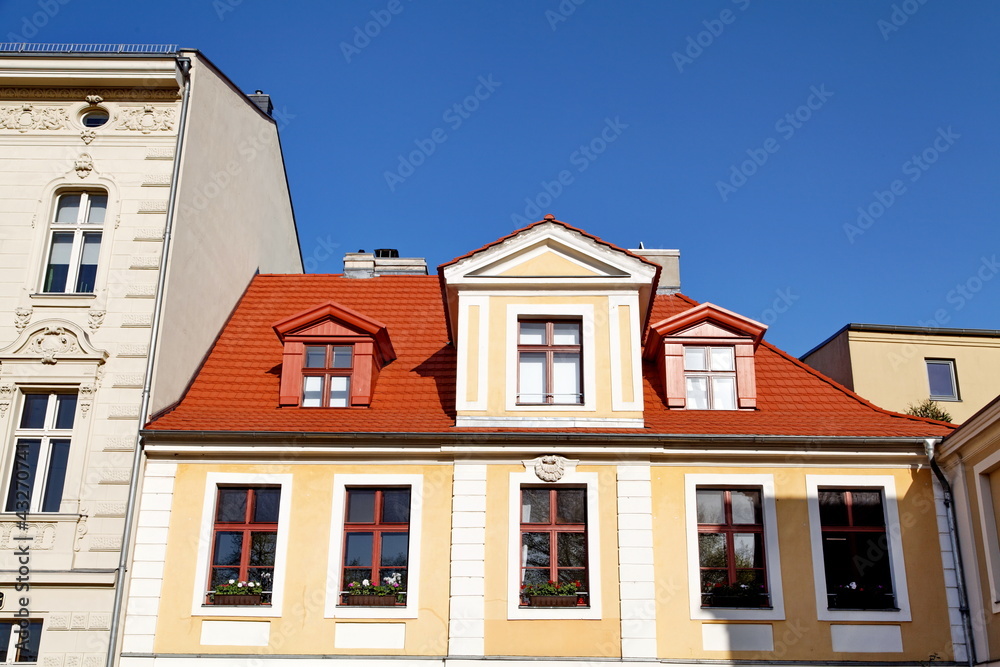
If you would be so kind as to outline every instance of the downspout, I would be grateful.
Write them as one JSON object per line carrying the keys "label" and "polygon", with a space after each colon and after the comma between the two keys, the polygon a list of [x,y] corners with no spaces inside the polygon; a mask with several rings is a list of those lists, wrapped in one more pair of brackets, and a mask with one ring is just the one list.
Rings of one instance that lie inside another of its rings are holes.
{"label": "downspout", "polygon": [[148,412],[155,357],[159,334],[159,325],[162,314],[167,267],[176,207],[176,200],[189,100],[191,59],[179,57],[176,60],[178,81],[183,81],[182,99],[164,234],[158,277],[158,286],[153,309],[150,340],[139,414],[140,424],[136,434],[120,556],[115,575],[115,591],[109,635],[109,643],[106,660],[106,667],[115,667],[119,633],[123,613],[124,585],[134,521],[137,511],[136,503],[143,450],[141,433]]}
{"label": "downspout", "polygon": [[969,601],[966,586],[961,546],[958,537],[957,527],[958,523],[953,500],[953,491],[949,482],[935,459],[936,447],[940,440],[935,438],[926,438],[925,443],[925,449],[931,468],[942,487],[948,525],[949,538],[955,558],[955,562],[960,609],[962,617],[967,650],[967,664],[971,667],[975,664],[975,649]]}

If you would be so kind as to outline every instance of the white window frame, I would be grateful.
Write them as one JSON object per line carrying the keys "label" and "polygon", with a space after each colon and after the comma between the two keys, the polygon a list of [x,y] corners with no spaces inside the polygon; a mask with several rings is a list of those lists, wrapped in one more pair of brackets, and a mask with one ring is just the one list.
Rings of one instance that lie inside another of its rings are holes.
{"label": "white window frame", "polygon": [[[19,661],[14,659],[17,654],[16,644],[18,643],[21,629],[19,623],[23,620],[29,623],[37,623],[40,636],[44,624],[42,620],[37,618],[22,619],[14,618],[5,618],[1,620],[5,623],[11,623],[10,632],[8,637],[7,660],[0,664],[11,665],[28,665],[37,664],[41,661]],[[12,601],[16,594],[12,589],[8,594],[12,597]],[[39,658],[41,655],[41,638],[39,635]]]}
{"label": "white window frame", "polygon": [[[911,620],[897,499],[895,477],[888,475],[806,475],[806,488],[813,562],[814,586],[818,619],[829,621],[877,621],[898,622]],[[880,490],[882,494],[889,554],[889,563],[896,603],[899,610],[851,610],[829,609],[828,604],[818,494],[820,487],[859,489],[864,488]]]}
{"label": "white window frame", "polygon": [[[324,618],[350,618],[405,619],[418,617],[421,574],[420,565],[423,507],[423,474],[335,474],[333,481],[333,496]],[[406,593],[406,604],[401,606],[369,607],[339,605],[342,570],[346,493],[348,487],[367,487],[408,486],[410,490],[410,513],[407,569],[408,573],[408,585]]]}
{"label": "white window frame", "polygon": [[[107,190],[67,190],[56,193],[47,235],[39,289],[39,294],[52,295],[97,294],[97,279],[96,275],[94,289],[89,292],[77,292],[75,288],[81,267],[84,233],[100,234],[101,238],[99,249],[99,253],[103,251],[105,244],[104,228],[110,213],[110,195]],[[54,234],[61,233],[73,233],[73,240],[69,262],[65,289],[61,291],[45,291],[45,282],[51,257]],[[56,222],[59,204],[62,197],[80,195],[81,199],[76,222]],[[105,221],[98,223],[89,222],[91,208],[90,197],[96,194],[104,195],[108,200],[105,209]],[[100,254],[98,260],[98,272],[100,269]]]}
{"label": "white window frame", "polygon": [[[602,612],[602,577],[600,553],[599,498],[598,492],[599,478],[596,472],[586,473],[576,472],[575,467],[568,466],[562,478],[552,483],[541,481],[533,471],[535,461],[529,461],[524,464],[532,469],[524,472],[509,473],[509,502],[507,616],[508,620],[524,620],[539,619],[558,620],[581,619],[600,620]],[[589,607],[569,607],[563,608],[521,607],[520,572],[521,523],[520,519],[522,486],[550,487],[567,486],[585,487],[587,495],[587,543],[588,595]]]}
{"label": "white window frame", "polygon": [[[925,371],[927,372],[928,386],[928,396],[930,400],[935,401],[957,402],[961,400],[958,385],[956,364],[954,359],[936,358],[925,358]],[[938,365],[946,365],[949,369],[951,378],[952,394],[948,395],[935,395],[931,392],[930,383],[930,370],[929,368],[931,364]]]}
{"label": "white window frame", "polygon": [[[191,613],[192,617],[207,616],[281,617],[285,577],[288,559],[288,547],[292,493],[292,474],[235,473],[210,472],[206,476],[202,518],[198,540],[197,563]],[[270,606],[236,606],[208,605],[204,603],[209,584],[217,498],[219,486],[280,486],[280,501],[271,601]]]}
{"label": "white window frame", "polygon": [[[37,439],[41,441],[28,513],[50,515],[59,513],[60,509],[45,511],[41,509],[51,460],[52,440],[70,440],[70,457],[67,461],[67,469],[64,473],[60,505],[66,496],[66,484],[69,477],[72,458],[74,435],[79,419],[79,394],[75,389],[70,391],[45,390],[20,392],[20,409],[13,414],[14,430],[11,440],[10,460],[6,469],[6,483],[3,487],[2,503],[0,510],[8,514],[18,513],[17,509],[7,510],[6,504],[11,484],[15,484],[18,467],[17,454],[17,442],[22,439]],[[20,428],[21,417],[26,405],[26,395],[48,395],[45,417],[45,423],[41,429]],[[55,429],[56,395],[75,395],[77,399],[73,427],[69,429]]]}
{"label": "white window frame", "polygon": [[1000,613],[1000,539],[998,539],[998,530],[997,517],[993,507],[993,496],[989,478],[991,474],[1000,474],[1000,451],[996,451],[973,467],[973,472],[976,483],[977,499],[979,510],[979,517],[989,586],[991,607],[994,614]]}
{"label": "white window frame", "polygon": [[[685,474],[685,505],[690,613],[691,619],[710,620],[714,619],[733,620],[785,620],[784,610],[775,495],[773,474]],[[702,604],[696,492],[699,487],[760,487],[762,494],[763,532],[769,597],[773,606],[769,609],[738,609],[714,607],[703,609]]]}
{"label": "white window frame", "polygon": [[[596,412],[595,340],[594,307],[590,304],[537,305],[525,304],[507,304],[506,376],[505,409],[512,412]],[[518,384],[518,355],[519,327],[521,319],[551,319],[578,319],[581,323],[581,352],[583,368],[581,382],[584,402],[577,404],[517,404]]]}
{"label": "white window frame", "polygon": [[[684,367],[684,379],[685,407],[690,410],[720,410],[735,411],[739,409],[739,391],[736,355],[736,349],[734,345],[714,344],[685,344],[683,360]],[[712,381],[713,377],[731,377],[733,381],[733,408],[716,407],[715,395]],[[702,377],[706,379],[707,397],[707,408],[695,408],[692,404],[692,400],[687,388],[687,381],[689,377]],[[712,371],[711,366],[711,352],[713,348],[729,349],[731,353],[733,362],[733,371]],[[706,361],[708,368],[704,370],[690,370],[686,369],[687,351],[696,348],[701,348],[705,350]]]}

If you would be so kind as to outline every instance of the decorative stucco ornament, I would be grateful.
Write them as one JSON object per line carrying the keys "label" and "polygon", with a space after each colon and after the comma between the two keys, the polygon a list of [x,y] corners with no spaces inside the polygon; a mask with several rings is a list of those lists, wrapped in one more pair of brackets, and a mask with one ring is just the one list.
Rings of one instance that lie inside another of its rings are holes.
{"label": "decorative stucco ornament", "polygon": [[561,479],[565,472],[566,458],[556,455],[546,455],[539,458],[535,465],[534,472],[539,479],[546,482],[555,482]]}
{"label": "decorative stucco ornament", "polygon": [[74,162],[74,168],[80,178],[85,178],[90,175],[94,168],[93,160],[89,153],[82,153],[78,159]]}
{"label": "decorative stucco ornament", "polygon": [[42,331],[32,337],[28,349],[30,353],[41,355],[43,364],[57,364],[56,355],[73,354],[80,351],[76,336],[70,330],[60,327],[45,327]]}

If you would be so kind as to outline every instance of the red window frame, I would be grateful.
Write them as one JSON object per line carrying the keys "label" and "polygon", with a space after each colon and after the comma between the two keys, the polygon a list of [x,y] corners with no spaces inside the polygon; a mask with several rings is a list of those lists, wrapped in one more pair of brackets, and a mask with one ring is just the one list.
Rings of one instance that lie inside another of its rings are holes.
{"label": "red window frame", "polygon": [[[726,567],[704,566],[699,562],[700,583],[703,597],[702,606],[708,607],[729,606],[752,607],[770,607],[769,589],[763,519],[763,490],[759,487],[721,487],[699,486],[695,492],[708,491],[723,492],[724,521],[720,524],[698,523],[697,530],[699,536],[709,534],[721,534],[725,540]],[[732,597],[739,598],[726,605],[712,600],[712,592],[706,589],[706,573],[717,572],[724,572],[726,576],[725,586],[733,587],[741,585],[740,572],[757,572],[753,585],[762,586],[755,597],[753,593]],[[756,523],[734,523],[731,495],[735,492],[752,492],[757,494],[760,517]],[[760,567],[738,567],[735,544],[736,534],[748,534],[759,535],[760,553]],[[701,547],[699,543],[699,560],[702,557]]]}
{"label": "red window frame", "polygon": [[[886,523],[885,494],[883,487],[864,487],[842,488],[821,487],[817,490],[820,497],[820,521],[828,602],[831,608],[872,609],[895,609],[896,605]],[[856,493],[878,493],[881,524],[856,524],[858,519],[854,499]],[[843,494],[843,503],[847,519],[847,524],[832,524],[824,521],[824,505],[822,498],[824,494]],[[831,558],[831,541],[844,542],[848,556],[845,560]]]}
{"label": "red window frame", "polygon": [[[403,571],[402,587],[398,594],[405,594],[408,581],[409,563],[409,537],[410,529],[409,512],[412,507],[412,501],[407,511],[407,521],[403,522],[384,521],[385,492],[405,490],[412,493],[412,489],[407,486],[402,487],[346,487],[343,550],[341,568],[341,592],[346,596],[347,584],[358,579],[357,574],[350,574],[350,570],[369,569],[371,574],[367,577],[372,585],[382,585],[383,570]],[[382,535],[394,533],[407,535],[407,554],[406,565],[382,565]],[[353,566],[348,564],[349,535],[372,533],[372,542],[371,567]],[[357,492],[375,492],[373,521],[350,521],[351,495]]]}
{"label": "red window frame", "polygon": [[[302,360],[302,399],[303,407],[342,408],[351,406],[351,394],[355,355],[353,345],[341,343],[327,343],[323,344],[306,344],[303,349]],[[331,377],[348,377],[346,405],[340,406],[329,406],[330,400]],[[305,406],[306,382],[309,377],[323,377],[319,406]],[[325,348],[324,367],[308,367],[309,348]],[[347,349],[350,355],[350,365],[345,367],[333,367],[336,348]]]}
{"label": "red window frame", "polygon": [[[578,320],[519,319],[517,332],[518,340],[517,350],[518,354],[517,404],[530,405],[580,405],[584,403],[583,386],[582,323]],[[556,403],[553,391],[554,365],[554,357],[555,353],[575,353],[578,358],[578,376],[577,383],[580,388],[576,401]],[[524,391],[521,384],[520,369],[520,361],[521,353],[545,353],[545,366],[542,391]],[[574,345],[557,345],[553,343],[554,337],[554,327],[555,323],[564,324],[575,324],[579,329],[578,339],[581,343]],[[524,344],[520,342],[522,324],[545,324],[545,342],[541,344]],[[521,395],[536,395],[540,394],[544,397],[542,402],[525,401],[521,399]]]}
{"label": "red window frame", "polygon": [[[556,487],[522,486],[520,492],[521,498],[520,507],[524,506],[524,495],[526,491],[548,491],[549,496],[548,505],[549,510],[547,520],[543,522],[524,521],[523,514],[520,525],[521,545],[524,545],[524,534],[540,533],[549,535],[549,564],[545,566],[532,566],[522,563],[520,567],[520,584],[524,584],[528,570],[547,571],[547,581],[580,581],[580,593],[585,594],[589,589],[588,581],[589,569],[589,546],[587,542],[587,522],[589,518],[587,503],[587,488],[583,487],[563,485]],[[559,541],[558,536],[563,533],[583,534],[584,564],[580,566],[559,565]],[[568,491],[582,492],[584,519],[582,523],[559,522],[558,513],[558,494]],[[561,573],[577,572],[580,576],[559,578]],[[586,606],[586,596],[582,594],[577,603]]]}
{"label": "red window frame", "polygon": [[[272,575],[267,582],[261,581],[264,587],[264,604],[269,604],[275,565],[250,565],[252,542],[252,533],[273,533],[277,542],[278,522],[258,522],[253,520],[256,507],[256,493],[260,490],[280,490],[280,487],[270,486],[219,486],[217,490],[212,542],[212,554],[209,566],[209,590],[214,592],[215,571],[238,569],[237,581],[247,581],[251,579],[249,569],[270,571]],[[231,564],[216,564],[218,559],[217,549],[219,544],[217,535],[224,533],[241,533],[241,552],[238,567]],[[224,521],[218,520],[222,509],[222,493],[243,490],[246,494],[244,518],[243,522]],[[280,497],[275,512],[280,512]],[[255,579],[263,579],[267,577],[256,577]]]}

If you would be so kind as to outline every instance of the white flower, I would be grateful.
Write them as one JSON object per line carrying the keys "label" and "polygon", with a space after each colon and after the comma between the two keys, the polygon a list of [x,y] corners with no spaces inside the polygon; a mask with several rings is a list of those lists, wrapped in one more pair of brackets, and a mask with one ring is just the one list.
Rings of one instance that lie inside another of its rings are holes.
{"label": "white flower", "polygon": [[243,582],[239,582],[237,585],[237,587],[241,588],[244,587],[244,583]]}
{"label": "white flower", "polygon": [[849,588],[853,590],[853,589],[857,589],[857,585],[856,582],[851,581],[848,585]]}
{"label": "white flower", "polygon": [[362,582],[362,585],[368,587],[366,586],[370,586],[370,583],[368,579],[364,579]]}
{"label": "white flower", "polygon": [[231,585],[237,582],[233,579],[231,579],[227,582]]}

